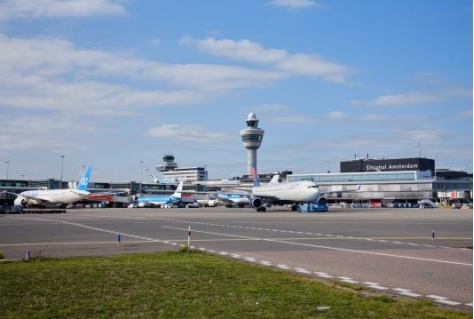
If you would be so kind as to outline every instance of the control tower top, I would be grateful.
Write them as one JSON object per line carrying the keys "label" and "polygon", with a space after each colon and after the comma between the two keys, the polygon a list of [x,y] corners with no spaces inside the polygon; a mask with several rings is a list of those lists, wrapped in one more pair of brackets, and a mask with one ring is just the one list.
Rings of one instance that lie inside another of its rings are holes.
{"label": "control tower top", "polygon": [[178,165],[175,161],[174,163],[175,158],[173,155],[169,154],[165,154],[163,157],[163,164],[159,165],[156,166],[156,170],[161,171],[168,171],[173,170],[178,167]]}
{"label": "control tower top", "polygon": [[246,121],[247,127],[258,127],[259,120],[256,118],[256,114],[254,113],[249,113],[248,117]]}
{"label": "control tower top", "polygon": [[245,148],[255,150],[259,148],[263,139],[264,131],[258,127],[259,120],[257,118],[255,113],[249,113],[247,120],[246,119],[247,128],[241,130],[240,134]]}
{"label": "control tower top", "polygon": [[248,174],[251,174],[253,169],[257,169],[257,150],[261,145],[263,138],[264,130],[258,127],[259,120],[257,118],[255,113],[249,113],[246,121],[247,127],[240,131],[241,138],[244,146],[247,150],[247,170]]}

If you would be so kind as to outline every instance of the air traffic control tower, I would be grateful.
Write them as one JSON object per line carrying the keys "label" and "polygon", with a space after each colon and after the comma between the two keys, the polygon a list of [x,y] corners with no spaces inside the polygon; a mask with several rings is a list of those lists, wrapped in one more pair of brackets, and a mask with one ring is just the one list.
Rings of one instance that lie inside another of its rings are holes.
{"label": "air traffic control tower", "polygon": [[261,145],[264,133],[264,130],[258,128],[259,121],[254,113],[249,113],[247,120],[246,119],[247,128],[240,131],[240,133],[244,146],[247,150],[247,172],[250,176],[252,173],[252,167],[257,168],[257,150]]}

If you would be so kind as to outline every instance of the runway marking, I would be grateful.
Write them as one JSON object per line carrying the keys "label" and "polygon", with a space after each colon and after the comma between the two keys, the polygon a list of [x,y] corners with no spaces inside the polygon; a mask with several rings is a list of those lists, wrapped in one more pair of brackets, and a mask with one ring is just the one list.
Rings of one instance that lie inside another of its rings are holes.
{"label": "runway marking", "polygon": [[[422,246],[435,248],[452,249],[456,248],[445,246],[438,246],[425,244],[421,244],[408,242],[402,242],[398,240],[431,240],[431,237],[426,236],[420,237],[398,237],[394,238],[388,237],[358,237],[328,234],[305,232],[297,232],[289,230],[283,230],[263,228],[257,228],[250,226],[245,226],[225,224],[208,223],[188,221],[172,219],[166,219],[166,218],[162,220],[183,223],[222,227],[231,228],[247,229],[277,232],[284,233],[292,233],[322,236],[326,237],[326,239],[350,239],[370,241],[374,241],[386,243],[392,243],[398,245]],[[471,240],[474,238],[454,237],[440,237],[436,240]]]}
{"label": "runway marking", "polygon": [[[100,244],[117,244],[117,243],[116,239],[115,241],[95,241],[63,242],[48,242],[40,243],[42,242],[26,243],[18,243],[4,244],[0,243],[0,247],[13,247],[30,246],[61,245],[85,245],[89,244],[93,245]],[[128,241],[128,243],[150,243],[154,240],[152,239],[148,239],[144,240],[136,240]]]}
{"label": "runway marking", "polygon": [[297,268],[293,268],[296,272],[305,274],[309,274],[312,272],[304,268],[299,268],[299,267]]}
{"label": "runway marking", "polygon": [[412,297],[419,297],[424,296],[419,294],[411,292],[411,290],[400,288],[394,288],[393,290],[398,292],[399,294]]}
{"label": "runway marking", "polygon": [[321,272],[314,272],[317,276],[328,279],[330,278],[334,278],[334,276],[327,274],[329,273]]}
{"label": "runway marking", "polygon": [[379,283],[369,282],[364,282],[363,284],[367,285],[370,289],[371,288],[379,290],[386,290],[390,289],[388,287],[380,286],[380,284]]}
{"label": "runway marking", "polygon": [[284,264],[280,264],[276,265],[277,268],[285,270],[290,270],[291,268],[291,267]]}
{"label": "runway marking", "polygon": [[[323,246],[289,242],[278,240],[228,234],[213,233],[193,230],[196,232],[206,233],[226,236],[237,237],[248,240],[258,240],[311,247],[315,247],[348,252],[363,253],[384,256],[436,262],[473,266],[469,264],[450,262],[440,260],[436,260],[403,256],[369,252],[356,250],[344,249]],[[304,268],[286,266],[286,265],[275,265],[271,262],[267,261],[261,261],[252,257],[245,257],[240,255],[222,251],[208,250],[205,248],[197,248],[191,245],[191,248],[218,254],[244,260],[249,262],[258,264],[269,267],[276,267],[282,269],[289,269],[304,274],[309,275],[313,274],[320,277],[329,279],[335,277],[323,272],[312,272]],[[144,241],[132,241],[132,243],[143,242],[153,242],[168,243],[175,246],[180,245],[174,242],[164,241],[157,239],[119,232],[111,230],[65,221],[59,221],[55,223],[62,223],[93,230],[114,234],[119,234],[133,238],[144,239]],[[434,300],[434,302],[452,306],[458,306],[463,304],[458,302],[449,300],[445,297],[434,295],[425,296]],[[391,289],[402,295],[413,297],[423,297],[423,295],[411,292],[411,290],[400,288]],[[381,290],[390,289],[386,287],[380,286],[378,283],[364,282],[370,288]],[[344,282],[348,282],[358,284],[359,282],[349,277],[340,276],[338,279]],[[182,230],[187,230],[187,228],[168,227],[163,226],[161,227]],[[472,307],[472,303],[467,303],[463,305]],[[44,219],[36,218],[36,219],[44,221]],[[71,243],[62,243],[66,245]],[[35,244],[41,245],[40,242]],[[53,243],[46,243],[50,245]]]}
{"label": "runway marking", "polygon": [[338,279],[344,282],[353,284],[357,284],[360,283],[352,278],[343,276],[339,276]]}
{"label": "runway marking", "polygon": [[262,265],[267,266],[272,266],[273,264],[272,262],[263,260],[263,261],[258,262]]}
{"label": "runway marking", "polygon": [[[247,236],[224,233],[209,232],[205,231],[193,230],[194,232],[220,236],[233,237],[248,239],[271,242],[286,244],[291,245],[325,249],[339,251],[355,253],[371,255],[386,257],[406,259],[421,261],[450,264],[454,265],[467,266],[472,267],[473,264],[457,262],[442,260],[425,258],[391,254],[359,250],[333,247],[318,245],[302,243],[291,242],[284,240],[265,238]],[[164,228],[181,230],[186,231],[187,229],[185,228],[162,226]]]}

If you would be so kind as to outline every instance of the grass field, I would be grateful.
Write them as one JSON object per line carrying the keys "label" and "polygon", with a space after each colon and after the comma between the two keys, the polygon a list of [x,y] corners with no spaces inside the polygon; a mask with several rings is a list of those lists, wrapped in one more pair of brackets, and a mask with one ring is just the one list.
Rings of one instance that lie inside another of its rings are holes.
{"label": "grass field", "polygon": [[335,289],[332,285],[289,272],[275,270],[235,261],[229,258],[197,252],[188,253],[176,252],[125,255],[108,257],[84,257],[57,259],[41,258],[28,261],[6,262],[0,263],[0,318],[221,318],[415,318],[472,318],[472,312],[458,312],[439,307],[425,301],[409,301],[387,296],[368,296],[368,291],[349,291],[345,289]]}

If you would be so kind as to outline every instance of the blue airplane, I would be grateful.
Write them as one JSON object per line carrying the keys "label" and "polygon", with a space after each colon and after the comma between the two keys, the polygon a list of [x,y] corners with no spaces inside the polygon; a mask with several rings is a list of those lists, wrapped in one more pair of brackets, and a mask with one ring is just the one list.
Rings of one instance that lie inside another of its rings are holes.
{"label": "blue airplane", "polygon": [[182,200],[182,194],[183,182],[180,182],[178,186],[173,194],[169,196],[151,195],[143,195],[137,198],[136,203],[138,207],[144,207],[148,205],[158,207],[163,207],[166,205],[171,205],[180,203]]}

